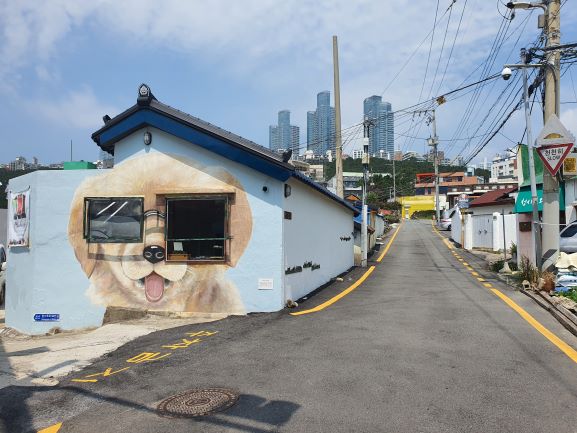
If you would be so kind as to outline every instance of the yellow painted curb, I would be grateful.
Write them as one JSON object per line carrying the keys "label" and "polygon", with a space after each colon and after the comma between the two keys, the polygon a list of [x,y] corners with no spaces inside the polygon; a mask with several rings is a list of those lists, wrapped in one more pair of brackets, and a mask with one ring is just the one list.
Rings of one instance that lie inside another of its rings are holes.
{"label": "yellow painted curb", "polygon": [[[525,310],[517,304],[510,298],[494,287],[484,279],[479,276],[479,273],[472,271],[471,274],[494,294],[498,297],[523,318],[529,324],[546,338],[574,362],[577,363],[577,351],[550,331],[534,318]],[[449,247],[450,250],[457,259],[462,261],[462,259]],[[438,232],[433,225],[433,230],[442,238],[445,244],[446,239],[438,233]],[[469,265],[466,269],[472,269]],[[464,265],[468,265],[468,263],[463,263]]]}
{"label": "yellow painted curb", "polygon": [[61,422],[54,425],[38,431],[38,433],[57,433],[60,429],[62,425],[62,423]]}
{"label": "yellow painted curb", "polygon": [[577,364],[577,351],[570,346],[546,328],[535,319],[520,306],[507,296],[498,290],[493,288],[491,291],[502,300],[516,312],[533,327],[544,336],[552,343],[556,346],[572,360]]}
{"label": "yellow painted curb", "polygon": [[[346,289],[341,292],[332,298],[317,306],[313,308],[306,310],[290,313],[290,315],[295,316],[303,315],[318,312],[323,310],[336,302],[354,290],[363,283],[374,270],[376,266],[372,265],[358,280]],[[387,244],[382,254],[377,260],[377,262],[380,262],[388,252],[400,229],[402,225],[402,221],[397,228],[395,232]]]}

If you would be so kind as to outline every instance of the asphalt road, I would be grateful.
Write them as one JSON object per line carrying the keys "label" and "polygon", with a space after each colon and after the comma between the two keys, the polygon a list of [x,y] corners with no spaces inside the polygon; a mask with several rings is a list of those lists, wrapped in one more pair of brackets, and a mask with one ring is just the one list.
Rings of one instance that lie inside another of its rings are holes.
{"label": "asphalt road", "polygon": [[[577,364],[480,282],[452,254],[439,236],[432,232],[430,222],[408,221],[403,225],[388,254],[361,286],[323,311],[294,317],[284,312],[231,318],[215,323],[161,331],[136,340],[51,388],[6,388],[0,392],[0,431],[12,433],[37,429],[62,421],[61,433],[78,432],[255,432],[524,432],[577,432]],[[159,417],[154,409],[161,400],[190,388],[228,387],[242,393],[237,404],[224,412],[195,419],[179,419]],[[496,282],[492,283],[563,341],[577,348],[577,339],[530,299]],[[346,281],[309,299],[301,308],[310,308],[333,296],[352,282]],[[219,332],[211,335],[186,335],[202,331]],[[475,268],[475,259],[461,254]],[[97,380],[93,382],[76,382],[72,380]],[[362,274],[358,269],[350,278]]]}

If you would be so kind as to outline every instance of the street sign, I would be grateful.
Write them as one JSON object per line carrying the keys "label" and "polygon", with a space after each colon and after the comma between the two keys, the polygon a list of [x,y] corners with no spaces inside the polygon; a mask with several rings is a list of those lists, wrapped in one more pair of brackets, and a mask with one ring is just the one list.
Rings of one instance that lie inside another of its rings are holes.
{"label": "street sign", "polygon": [[564,144],[559,144],[543,145],[536,149],[538,153],[545,166],[553,177],[558,172],[568,154],[570,153],[573,147],[573,143],[566,143]]}
{"label": "street sign", "polygon": [[41,322],[48,321],[59,321],[60,319],[60,314],[35,314],[34,316],[34,320],[37,321]]}
{"label": "street sign", "polygon": [[462,193],[462,194],[459,195],[457,201],[457,206],[461,209],[468,208],[469,206],[469,198],[467,194]]}
{"label": "street sign", "polygon": [[572,150],[575,140],[572,134],[568,131],[555,114],[551,114],[536,140],[537,144],[537,152],[550,173],[554,176],[559,170],[567,156]]}

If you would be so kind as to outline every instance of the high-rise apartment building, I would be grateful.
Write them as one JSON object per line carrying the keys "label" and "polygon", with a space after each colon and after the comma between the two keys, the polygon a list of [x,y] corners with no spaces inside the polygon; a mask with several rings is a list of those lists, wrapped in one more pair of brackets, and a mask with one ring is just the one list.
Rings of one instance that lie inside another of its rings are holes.
{"label": "high-rise apartment building", "polygon": [[335,150],[335,109],[330,104],[330,91],[324,91],[317,94],[317,106],[316,110],[307,112],[307,149],[313,151],[315,156],[325,156],[328,150]]}
{"label": "high-rise apartment building", "polygon": [[394,144],[394,114],[390,103],[382,101],[382,97],[374,95],[364,100],[364,115],[371,123],[369,131],[369,151],[372,157],[383,157],[387,159],[393,159],[395,149]]}
{"label": "high-rise apartment building", "polygon": [[279,152],[283,152],[292,149],[294,158],[299,155],[300,128],[297,126],[290,125],[290,110],[283,110],[278,112],[278,125],[271,125],[269,128],[269,146],[272,151]]}

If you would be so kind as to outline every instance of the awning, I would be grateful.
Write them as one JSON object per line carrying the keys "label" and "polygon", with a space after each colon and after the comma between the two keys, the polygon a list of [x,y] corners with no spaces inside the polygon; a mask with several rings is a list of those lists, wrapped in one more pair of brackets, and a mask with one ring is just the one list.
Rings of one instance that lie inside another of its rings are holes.
{"label": "awning", "polygon": [[[532,212],[532,198],[531,194],[530,185],[521,187],[516,199],[514,211],[516,213],[527,213]],[[543,211],[543,189],[542,184],[537,184],[538,211]],[[565,201],[564,186],[560,184],[559,203],[559,207],[562,212],[565,207]]]}

